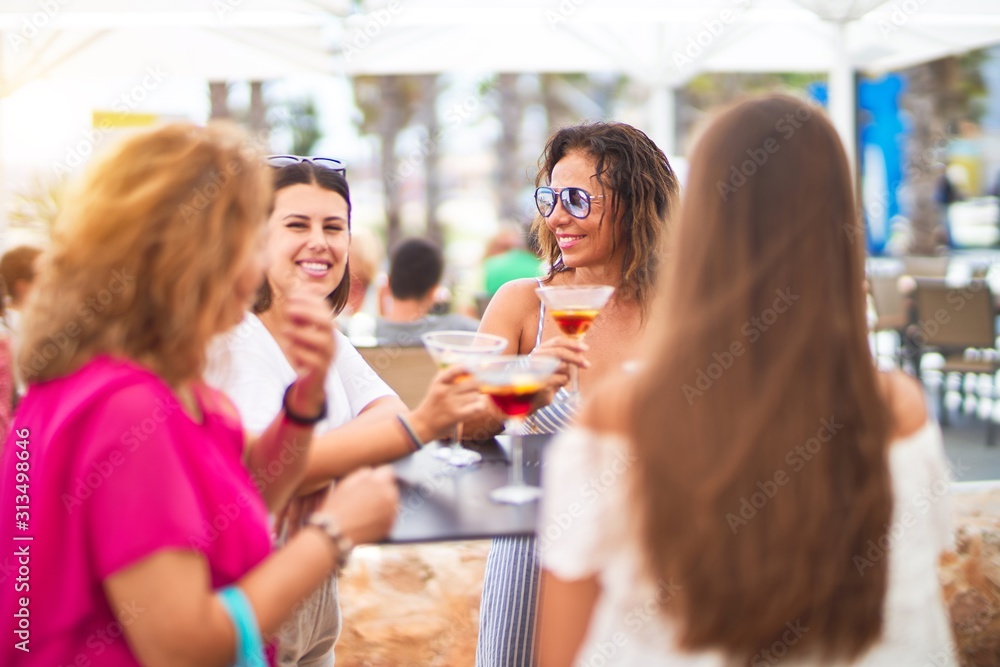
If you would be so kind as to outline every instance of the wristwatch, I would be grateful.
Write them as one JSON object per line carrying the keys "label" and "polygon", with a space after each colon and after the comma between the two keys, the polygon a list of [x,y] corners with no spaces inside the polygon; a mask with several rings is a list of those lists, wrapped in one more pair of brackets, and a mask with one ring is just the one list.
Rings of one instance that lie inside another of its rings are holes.
{"label": "wristwatch", "polygon": [[318,512],[310,515],[307,521],[307,525],[313,526],[319,528],[336,547],[338,551],[337,558],[337,568],[342,569],[346,566],[351,552],[354,546],[353,541],[344,534],[338,522],[334,516],[328,513],[322,512]]}

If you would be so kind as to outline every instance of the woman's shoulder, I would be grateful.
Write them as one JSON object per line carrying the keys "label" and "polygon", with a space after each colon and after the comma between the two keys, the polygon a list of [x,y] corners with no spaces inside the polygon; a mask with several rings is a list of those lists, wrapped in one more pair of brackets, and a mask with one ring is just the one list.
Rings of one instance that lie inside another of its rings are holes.
{"label": "woman's shoulder", "polygon": [[894,371],[878,373],[879,390],[891,418],[890,442],[909,437],[918,431],[926,424],[928,417],[926,402],[922,386],[913,378],[900,371]]}
{"label": "woman's shoulder", "polygon": [[492,298],[490,302],[490,306],[497,304],[507,308],[530,305],[537,307],[538,299],[535,291],[540,285],[538,280],[534,278],[523,278],[510,281],[503,284]]}

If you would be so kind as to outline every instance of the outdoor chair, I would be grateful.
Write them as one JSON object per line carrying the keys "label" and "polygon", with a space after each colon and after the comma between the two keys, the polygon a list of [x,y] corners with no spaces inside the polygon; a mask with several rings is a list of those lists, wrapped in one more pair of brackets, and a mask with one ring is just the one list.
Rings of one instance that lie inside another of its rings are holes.
{"label": "outdoor chair", "polygon": [[1000,355],[997,351],[997,337],[994,301],[988,283],[979,279],[960,286],[949,285],[942,279],[918,277],[915,281],[911,304],[910,323],[907,328],[907,338],[917,346],[916,368],[922,380],[921,357],[928,352],[938,352],[945,360],[937,370],[941,373],[941,384],[938,392],[939,420],[943,427],[948,425],[949,417],[945,402],[949,376],[959,375],[959,391],[964,406],[967,390],[966,376],[989,375],[989,383],[978,383],[972,391],[978,401],[984,399],[990,401],[990,412],[987,422],[987,445],[993,446],[995,426],[992,413],[997,371],[1000,370]]}
{"label": "outdoor chair", "polygon": [[917,278],[944,278],[947,274],[950,259],[946,256],[906,256],[902,258],[904,267],[903,274]]}
{"label": "outdoor chair", "polygon": [[405,347],[394,345],[371,347],[357,347],[358,351],[364,359],[373,369],[399,396],[409,409],[415,409],[423,399],[438,369],[428,352],[422,347]]}
{"label": "outdoor chair", "polygon": [[903,359],[905,330],[909,321],[909,311],[906,297],[901,293],[898,283],[902,273],[898,271],[890,273],[873,274],[868,277],[868,281],[877,317],[873,330],[875,335],[876,355],[880,354],[878,347],[879,333],[887,331],[895,332],[898,337],[898,341],[894,355],[897,365],[903,366]]}

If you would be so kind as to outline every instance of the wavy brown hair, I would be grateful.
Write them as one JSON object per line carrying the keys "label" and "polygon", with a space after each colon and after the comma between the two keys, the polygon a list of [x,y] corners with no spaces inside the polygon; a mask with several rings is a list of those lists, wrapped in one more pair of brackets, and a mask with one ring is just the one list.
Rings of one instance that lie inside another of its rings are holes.
{"label": "wavy brown hair", "polygon": [[18,360],[24,378],[34,383],[68,374],[97,354],[106,353],[127,357],[144,364],[173,386],[202,375],[208,340],[233,323],[232,287],[250,252],[255,252],[270,201],[270,175],[260,156],[250,149],[245,135],[234,126],[214,124],[204,128],[180,122],[127,138],[89,168],[57,221],[51,249],[43,254],[24,317],[23,339]]}
{"label": "wavy brown hair", "polygon": [[[717,117],[703,134],[691,158],[690,176],[671,245],[671,257],[656,305],[649,365],[639,379],[628,430],[640,461],[634,491],[645,563],[654,579],[674,580],[684,591],[664,609],[679,625],[679,642],[687,649],[719,649],[747,664],[778,641],[794,655],[856,658],[880,636],[887,581],[886,558],[860,569],[854,559],[885,534],[893,506],[887,456],[890,419],[867,344],[863,279],[863,242],[852,235],[855,210],[851,174],[837,133],[821,111],[786,95],[743,101]],[[789,647],[786,623],[809,629]]]}
{"label": "wavy brown hair", "polygon": [[[620,286],[616,287],[619,296],[639,303],[645,316],[653,294],[657,270],[666,231],[667,218],[678,195],[679,187],[676,177],[665,155],[645,133],[627,124],[610,122],[596,122],[562,128],[549,139],[539,160],[539,170],[535,182],[536,187],[549,183],[556,164],[570,153],[581,152],[596,162],[596,175],[602,186],[602,194],[611,194],[611,207],[605,207],[604,212],[610,211],[612,220],[618,220],[613,238],[615,251],[620,246],[624,247]],[[550,267],[546,282],[565,269],[555,236],[545,224],[545,219],[538,215],[534,221],[532,230],[537,236],[541,254],[548,262]]]}

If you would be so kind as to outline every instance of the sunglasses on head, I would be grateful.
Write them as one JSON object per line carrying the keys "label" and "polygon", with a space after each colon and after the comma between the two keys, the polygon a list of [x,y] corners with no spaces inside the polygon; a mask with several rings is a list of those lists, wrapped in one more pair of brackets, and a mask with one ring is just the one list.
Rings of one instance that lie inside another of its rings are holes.
{"label": "sunglasses on head", "polygon": [[281,168],[290,165],[304,162],[308,162],[320,167],[334,171],[346,177],[346,166],[343,161],[337,159],[324,157],[305,157],[289,155],[271,155],[266,158],[269,165],[275,168]]}
{"label": "sunglasses on head", "polygon": [[563,188],[559,190],[546,186],[536,188],[534,197],[537,209],[543,217],[549,217],[555,209],[557,200],[561,202],[565,211],[575,218],[582,219],[588,217],[591,206],[591,200],[602,198],[606,195],[592,195],[582,188],[574,187]]}

